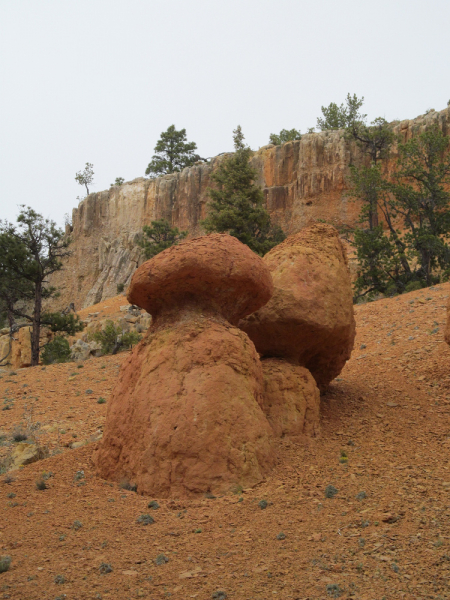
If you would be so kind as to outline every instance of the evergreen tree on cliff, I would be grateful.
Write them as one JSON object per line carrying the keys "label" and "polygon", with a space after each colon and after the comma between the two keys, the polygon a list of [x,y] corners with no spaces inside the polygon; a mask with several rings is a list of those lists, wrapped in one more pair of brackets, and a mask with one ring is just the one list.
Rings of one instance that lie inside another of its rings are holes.
{"label": "evergreen tree on cliff", "polygon": [[170,125],[166,131],[162,133],[154,149],[155,153],[144,174],[154,177],[179,171],[193,164],[201,159],[199,155],[194,153],[197,148],[196,142],[187,142],[186,129],[177,131],[174,125]]}
{"label": "evergreen tree on cliff", "polygon": [[152,221],[150,226],[144,225],[143,230],[144,236],[142,241],[138,242],[138,244],[144,251],[145,258],[150,259],[171,246],[176,245],[188,235],[187,231],[180,231],[175,227],[171,227],[167,220],[163,219],[162,220]]}
{"label": "evergreen tree on cliff", "polygon": [[262,256],[286,238],[280,227],[271,225],[270,216],[263,204],[264,197],[261,189],[255,182],[258,173],[249,163],[252,152],[250,148],[244,144],[244,136],[239,125],[233,134],[235,153],[229,157],[223,159],[217,171],[210,176],[216,187],[208,189],[211,200],[207,217],[202,224],[207,232],[228,233],[247,245],[256,253]]}
{"label": "evergreen tree on cliff", "polygon": [[301,139],[301,131],[294,128],[290,130],[282,129],[279,134],[270,134],[269,144],[281,145],[287,142],[299,140]]}
{"label": "evergreen tree on cliff", "polygon": [[[0,296],[9,316],[11,332],[14,317],[19,317],[32,326],[31,337],[31,365],[36,366],[39,361],[41,325],[48,325],[53,332],[62,331],[71,335],[83,327],[73,315],[61,315],[57,313],[42,313],[42,301],[56,296],[56,288],[48,286],[48,276],[62,268],[62,260],[70,254],[68,247],[70,241],[53,221],[44,218],[29,207],[22,206],[15,225],[0,220]],[[30,305],[30,311],[26,309]]]}

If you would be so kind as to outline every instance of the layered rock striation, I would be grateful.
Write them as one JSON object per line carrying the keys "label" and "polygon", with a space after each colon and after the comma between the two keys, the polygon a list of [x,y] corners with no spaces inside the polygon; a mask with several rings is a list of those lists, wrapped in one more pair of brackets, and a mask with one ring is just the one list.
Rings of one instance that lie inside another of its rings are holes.
{"label": "layered rock striation", "polygon": [[[73,210],[72,222],[73,254],[63,271],[53,275],[51,283],[61,290],[61,303],[75,302],[77,310],[116,295],[118,283],[128,285],[135,268],[144,261],[136,242],[144,225],[161,218],[189,233],[193,237],[202,233],[200,222],[206,216],[208,199],[207,190],[211,183],[211,174],[224,157],[220,156],[177,173],[153,179],[140,178],[105,191],[91,194]],[[359,213],[359,205],[346,197],[346,179],[349,164],[359,164],[363,159],[358,146],[345,140],[342,131],[332,131],[304,135],[301,140],[277,146],[265,146],[253,154],[252,163],[258,173],[258,182],[264,191],[266,204],[274,222],[278,223],[288,235],[296,233],[304,226],[321,219],[334,224],[355,224]],[[404,140],[437,123],[447,134],[450,128],[450,108],[439,112],[433,111],[414,120],[407,120],[392,125]]]}

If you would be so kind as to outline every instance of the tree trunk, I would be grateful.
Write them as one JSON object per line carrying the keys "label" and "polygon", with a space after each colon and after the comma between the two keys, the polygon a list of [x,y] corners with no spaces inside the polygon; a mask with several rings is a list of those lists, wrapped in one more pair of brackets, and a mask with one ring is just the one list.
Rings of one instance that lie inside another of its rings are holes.
{"label": "tree trunk", "polygon": [[33,315],[31,338],[31,366],[35,366],[39,363],[40,329],[40,322],[42,306],[42,284],[40,281],[36,283],[35,294],[35,301]]}

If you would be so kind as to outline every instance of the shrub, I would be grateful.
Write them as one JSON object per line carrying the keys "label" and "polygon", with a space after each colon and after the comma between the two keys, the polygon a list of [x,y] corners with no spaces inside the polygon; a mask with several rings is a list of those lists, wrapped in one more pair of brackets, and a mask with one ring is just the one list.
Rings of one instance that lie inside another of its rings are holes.
{"label": "shrub", "polygon": [[62,575],[57,575],[54,580],[54,583],[57,584],[64,584],[65,582],[66,581],[64,576]]}
{"label": "shrub", "polygon": [[328,485],[325,490],[325,497],[328,498],[332,498],[338,493],[338,489],[336,488],[332,485]]}
{"label": "shrub", "polygon": [[71,354],[70,348],[68,340],[60,335],[56,335],[54,339],[45,345],[41,355],[42,361],[45,365],[56,363],[61,363],[69,361]]}
{"label": "shrub", "polygon": [[136,523],[140,524],[145,525],[153,524],[155,522],[153,518],[148,514],[142,514],[136,519]]}
{"label": "shrub", "polygon": [[122,346],[123,346],[127,348],[131,348],[139,342],[142,338],[140,334],[135,331],[132,331],[125,333],[122,335],[121,342]]}
{"label": "shrub", "polygon": [[14,442],[21,442],[27,440],[28,436],[26,432],[22,429],[22,428],[18,427],[13,431],[12,437]]}
{"label": "shrub", "polygon": [[41,480],[36,481],[36,488],[41,491],[42,491],[47,489],[47,485],[44,479],[39,479]]}
{"label": "shrub", "polygon": [[341,590],[337,584],[328,584],[326,588],[327,592],[328,595],[333,598],[339,598],[341,595]]}
{"label": "shrub", "polygon": [[99,399],[97,401],[98,404],[102,404],[106,403],[106,399],[102,397],[99,397]]}
{"label": "shrub", "polygon": [[169,562],[169,558],[167,557],[163,554],[159,554],[156,558],[155,560],[155,564],[159,566],[165,564]]}
{"label": "shrub", "polygon": [[83,526],[81,522],[79,520],[75,520],[72,525],[72,529],[77,530],[79,530]]}
{"label": "shrub", "polygon": [[409,292],[416,291],[422,289],[423,286],[422,285],[419,281],[412,281],[405,285],[405,292]]}
{"label": "shrub", "polygon": [[153,500],[148,504],[148,508],[155,510],[159,509],[160,507],[157,501]]}
{"label": "shrub", "polygon": [[3,573],[9,570],[11,563],[11,557],[9,556],[1,556],[0,559],[0,573]]}
{"label": "shrub", "polygon": [[262,509],[266,509],[268,505],[268,502],[265,500],[261,500],[258,504],[258,506]]}
{"label": "shrub", "polygon": [[122,283],[118,284],[117,285],[117,294],[120,294],[124,291],[125,285]]}
{"label": "shrub", "polygon": [[118,326],[114,325],[113,321],[109,320],[106,323],[104,330],[91,333],[88,338],[101,344],[103,354],[114,354],[122,347],[131,347],[139,342],[142,336],[135,331],[125,332]]}

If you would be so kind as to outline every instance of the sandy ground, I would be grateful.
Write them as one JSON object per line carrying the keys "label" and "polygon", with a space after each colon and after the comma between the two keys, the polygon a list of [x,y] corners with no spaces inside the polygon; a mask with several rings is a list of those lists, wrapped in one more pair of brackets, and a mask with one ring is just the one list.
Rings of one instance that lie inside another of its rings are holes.
{"label": "sandy ground", "polygon": [[[35,433],[54,455],[45,459],[0,478],[0,554],[12,557],[10,570],[0,575],[0,599],[161,599],[279,599],[319,600],[337,597],[370,600],[450,599],[450,368],[450,350],[443,340],[446,301],[450,285],[444,285],[356,307],[357,339],[351,361],[322,398],[322,436],[299,445],[282,440],[278,442],[279,464],[272,476],[256,488],[223,497],[173,500],[144,497],[97,478],[91,460],[94,442],[72,450],[69,446],[93,437],[103,426],[107,404],[98,404],[98,398],[108,398],[126,354],[90,360],[80,369],[73,363],[24,369],[0,379],[0,401],[11,408],[0,413],[0,428],[3,435],[0,459],[14,447],[10,437],[17,426],[40,426]],[[155,523],[143,526],[136,521],[141,514],[151,514]],[[113,313],[125,298],[103,302]],[[338,490],[333,498],[326,498],[325,490],[330,484]],[[48,489],[38,490],[35,483],[45,475]],[[101,573],[101,564],[111,566],[111,573]],[[160,507],[156,510],[146,505],[156,499]],[[89,307],[83,316],[97,311],[99,307]],[[267,500],[267,508],[260,508],[260,500]]]}

